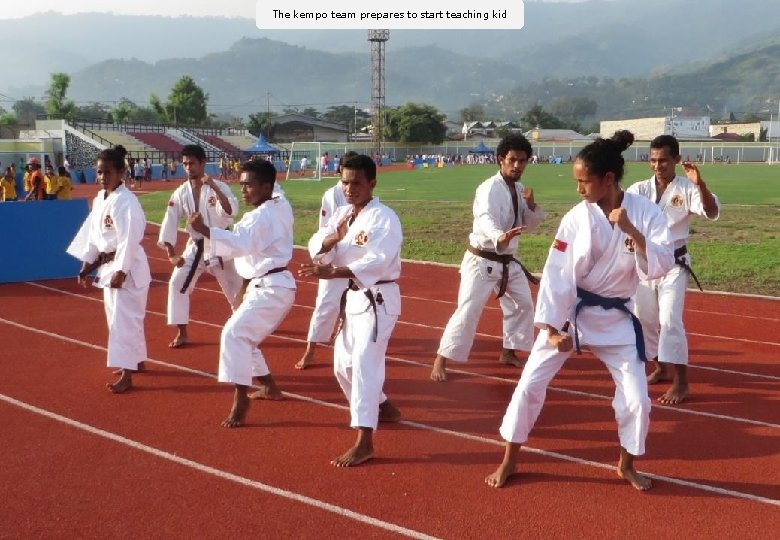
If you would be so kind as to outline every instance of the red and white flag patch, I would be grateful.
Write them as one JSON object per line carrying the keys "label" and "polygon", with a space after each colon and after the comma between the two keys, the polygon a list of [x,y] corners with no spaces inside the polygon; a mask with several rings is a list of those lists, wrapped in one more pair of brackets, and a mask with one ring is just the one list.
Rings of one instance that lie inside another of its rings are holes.
{"label": "red and white flag patch", "polygon": [[169,207],[173,207],[175,204],[173,200],[169,200],[168,205]]}
{"label": "red and white flag patch", "polygon": [[567,242],[557,239],[555,239],[552,245],[553,248],[561,252],[565,252],[568,246]]}

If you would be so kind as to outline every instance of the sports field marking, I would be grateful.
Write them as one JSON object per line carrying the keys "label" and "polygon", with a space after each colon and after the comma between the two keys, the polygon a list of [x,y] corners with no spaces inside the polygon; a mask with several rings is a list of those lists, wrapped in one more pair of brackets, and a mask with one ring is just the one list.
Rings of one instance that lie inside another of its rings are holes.
{"label": "sports field marking", "polygon": [[[745,343],[780,347],[780,342],[771,342],[729,337],[691,332],[687,332],[688,335],[712,339],[717,339],[741,342]],[[445,330],[443,326],[429,325],[400,320],[396,324],[409,325],[441,331]],[[418,300],[430,303],[430,302],[445,303],[454,305],[454,302],[445,301],[406,296],[402,295],[402,298]],[[224,294],[221,290],[208,288],[200,286],[196,286],[193,290],[196,290],[223,295]],[[501,336],[477,332],[476,336],[501,339]],[[293,304],[294,307],[298,307],[304,309],[312,310],[315,308],[311,305]],[[167,284],[168,280],[161,280],[153,277],[152,282]],[[486,306],[485,309],[492,310],[500,310],[499,307]],[[302,283],[311,284],[311,283],[299,281],[298,283]],[[25,282],[28,284],[34,284],[34,282]],[[772,321],[775,319],[766,319]],[[708,312],[699,312],[702,313],[710,313]],[[738,317],[740,315],[732,315]],[[697,366],[689,366],[694,368]]]}
{"label": "sports field marking", "polygon": [[183,466],[226,480],[248,487],[336,514],[349,519],[411,538],[423,540],[437,540],[437,537],[432,536],[335,505],[320,500],[231,473],[194,461],[179,456],[105,430],[30,404],[0,393],[0,400],[25,410],[89,433]]}
{"label": "sports field marking", "polygon": [[[780,500],[773,499],[753,494],[731,490],[714,486],[651,473],[644,471],[638,471],[656,480],[667,482],[700,490],[777,506],[780,506]],[[503,441],[486,437],[447,429],[408,420],[402,420],[398,423],[422,430],[502,447],[504,443]],[[523,451],[574,463],[602,469],[614,470],[615,466],[556,452],[539,449],[528,446],[522,446]],[[87,347],[95,350],[108,351],[105,347],[63,336],[43,330],[26,326],[0,317],[0,322],[27,331],[44,335],[48,337]],[[173,369],[178,370],[216,380],[215,374],[193,369],[163,361],[147,358],[148,362]],[[332,408],[348,410],[348,407],[285,391],[283,393],[286,397]],[[156,451],[166,455],[159,456],[167,459],[166,454],[188,463],[196,463],[146,446],[154,452],[149,452],[157,456]],[[0,398],[12,404],[22,403],[10,397],[0,393]],[[294,496],[287,497],[298,501],[295,497],[310,498],[283,490],[279,490],[284,493],[289,493]],[[61,417],[76,426],[85,425],[77,421]],[[25,408],[36,409],[41,411],[48,412],[31,405],[24,404]],[[110,435],[129,441],[123,437],[104,432]],[[433,538],[426,536],[422,536],[419,538]],[[55,412],[50,414],[60,417]],[[278,490],[270,486],[266,486],[271,489]],[[255,482],[247,479],[243,479],[249,482]],[[256,482],[262,486],[267,485]],[[310,501],[317,501],[315,498]],[[93,429],[103,431],[97,428]]]}
{"label": "sports field marking", "polygon": [[[736,417],[694,410],[681,405],[671,406],[653,403],[653,407],[680,413],[721,419],[760,426],[780,429],[780,425],[741,417]],[[516,386],[517,379],[494,376],[456,368],[448,367],[448,372],[456,373],[471,377],[508,383]],[[613,396],[556,387],[548,386],[549,390],[579,396],[612,401]],[[94,302],[102,303],[102,299],[87,296],[57,289],[32,282],[25,283],[31,285]],[[400,363],[430,369],[431,365],[423,362],[387,355],[385,359]],[[269,337],[296,343],[305,344],[307,340],[274,333]],[[190,318],[190,322],[214,328],[221,329],[225,325]],[[780,377],[752,373],[747,376],[772,380],[780,380]],[[163,318],[167,318],[164,313],[146,310],[146,313]],[[323,347],[332,348],[331,344]],[[714,371],[718,368],[709,368]],[[0,318],[0,322],[6,321]]]}

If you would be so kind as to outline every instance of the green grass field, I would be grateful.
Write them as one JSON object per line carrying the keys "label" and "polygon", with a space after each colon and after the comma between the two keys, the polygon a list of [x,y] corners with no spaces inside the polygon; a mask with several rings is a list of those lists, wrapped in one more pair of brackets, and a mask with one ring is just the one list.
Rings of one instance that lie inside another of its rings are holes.
{"label": "green grass field", "polygon": [[[710,188],[721,199],[721,219],[713,223],[699,217],[692,220],[689,249],[694,259],[694,268],[706,290],[712,290],[780,296],[780,167],[761,164],[715,164],[701,166],[702,175]],[[403,223],[405,239],[403,254],[404,258],[456,264],[460,262],[471,225],[471,204],[476,186],[496,171],[495,165],[379,172],[379,180],[374,194],[398,213]],[[541,271],[561,216],[580,200],[571,177],[571,166],[541,164],[528,166],[521,182],[534,188],[536,201],[546,210],[547,218],[538,231],[524,235],[519,255],[532,271]],[[335,178],[319,182],[290,180],[282,184],[295,212],[295,244],[305,245],[316,227],[322,193],[336,182]],[[145,195],[141,199],[149,221],[160,222],[168,195],[164,191]],[[629,163],[623,183],[626,187],[636,181],[650,177],[651,173],[648,165]]]}

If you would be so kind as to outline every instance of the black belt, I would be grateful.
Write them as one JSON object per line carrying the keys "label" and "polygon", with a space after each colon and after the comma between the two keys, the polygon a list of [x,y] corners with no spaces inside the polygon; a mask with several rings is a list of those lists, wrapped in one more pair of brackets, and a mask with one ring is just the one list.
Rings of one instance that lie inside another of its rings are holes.
{"label": "black belt", "polygon": [[683,257],[687,252],[687,247],[688,246],[684,245],[679,248],[677,248],[674,252],[675,263],[680,266],[684,268],[690,275],[694,280],[698,288],[703,292],[703,290],[697,277],[689,265],[685,261]]}
{"label": "black belt", "polygon": [[259,279],[268,276],[268,275],[282,272],[287,270],[289,269],[285,266],[281,267],[277,267],[272,269],[268,271],[264,274],[260,276],[253,278],[254,279]]}
{"label": "black belt", "polygon": [[497,299],[503,296],[507,288],[509,275],[508,269],[510,262],[515,262],[520,266],[528,281],[536,285],[539,285],[539,279],[532,275],[524,265],[516,258],[511,255],[501,255],[491,251],[482,250],[474,247],[468,244],[467,249],[470,253],[494,262],[498,262],[502,264],[502,272],[501,281],[498,292],[496,296]]}
{"label": "black belt", "polygon": [[115,252],[100,252],[97,257],[93,262],[86,265],[79,273],[79,278],[83,279],[93,271],[102,265],[107,263],[113,261],[115,256]]}
{"label": "black belt", "polygon": [[[348,286],[341,295],[338,320],[337,324],[331,339],[331,343],[342,330],[346,316],[345,310],[346,308],[346,298],[348,290],[357,291],[360,289],[353,279],[349,279]],[[363,291],[369,301],[375,316],[373,335],[373,342],[377,341],[378,332],[377,305],[382,305],[384,301],[380,291],[375,298],[372,292],[368,287]],[[394,283],[396,280],[381,280],[374,283],[378,285],[390,283]]]}
{"label": "black belt", "polygon": [[180,290],[180,294],[185,294],[196,272],[201,259],[202,259],[204,248],[204,239],[203,238],[195,240],[196,250],[195,257],[191,266],[188,271],[183,285]]}
{"label": "black belt", "polygon": [[587,306],[599,306],[605,309],[617,309],[628,314],[631,318],[635,333],[636,346],[639,357],[642,361],[647,361],[641,324],[639,320],[626,306],[630,298],[614,298],[604,297],[577,287],[577,293],[580,300],[575,308],[574,323],[575,350],[579,353],[581,353],[577,329],[577,316],[582,307]]}

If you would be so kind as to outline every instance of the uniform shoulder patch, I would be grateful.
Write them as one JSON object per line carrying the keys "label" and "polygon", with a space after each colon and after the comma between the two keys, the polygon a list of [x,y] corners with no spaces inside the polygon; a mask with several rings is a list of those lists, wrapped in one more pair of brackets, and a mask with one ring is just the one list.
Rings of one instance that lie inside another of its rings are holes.
{"label": "uniform shoulder patch", "polygon": [[556,238],[553,242],[552,247],[557,250],[561,252],[565,252],[568,246],[568,243],[564,241],[557,239]]}

